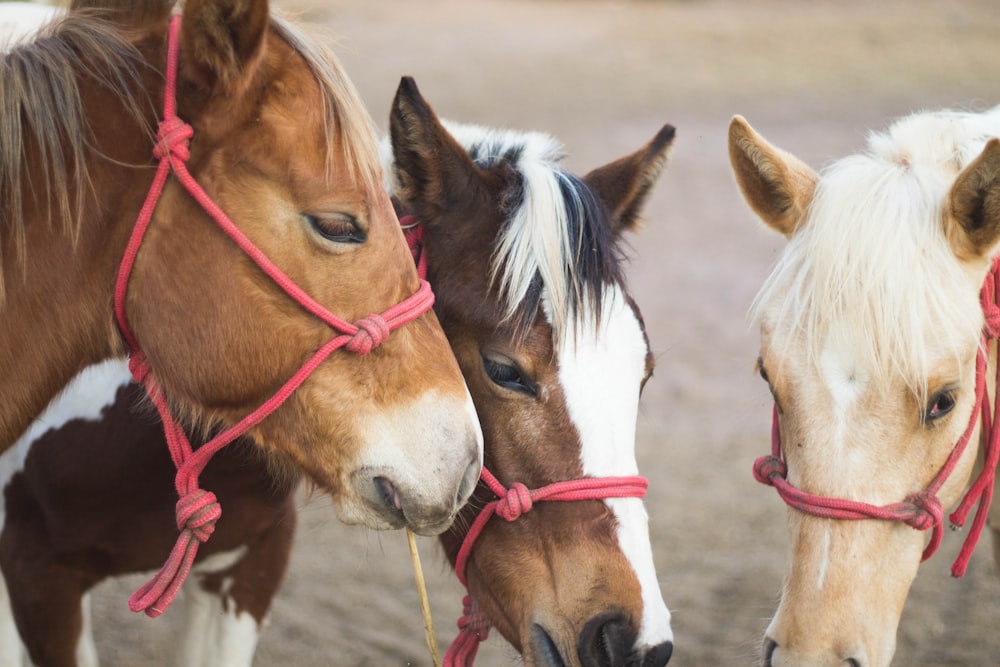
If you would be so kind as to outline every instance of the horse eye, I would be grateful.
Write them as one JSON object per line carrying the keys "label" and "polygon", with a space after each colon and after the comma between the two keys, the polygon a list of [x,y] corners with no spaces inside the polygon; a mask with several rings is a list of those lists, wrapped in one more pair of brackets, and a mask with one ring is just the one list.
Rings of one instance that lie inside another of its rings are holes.
{"label": "horse eye", "polygon": [[352,216],[346,215],[337,215],[319,216],[308,214],[303,214],[304,218],[315,231],[324,238],[336,243],[362,244],[367,240],[367,234],[359,226],[356,219]]}
{"label": "horse eye", "polygon": [[772,383],[764,366],[762,358],[758,357],[756,365],[756,369],[760,377],[764,381],[769,385]]}
{"label": "horse eye", "polygon": [[932,397],[928,404],[924,414],[924,422],[931,422],[947,415],[955,407],[955,400],[952,389],[940,392]]}
{"label": "horse eye", "polygon": [[484,357],[483,362],[485,372],[492,382],[501,387],[522,393],[532,396],[536,395],[535,389],[526,379],[518,367],[512,364],[506,364]]}

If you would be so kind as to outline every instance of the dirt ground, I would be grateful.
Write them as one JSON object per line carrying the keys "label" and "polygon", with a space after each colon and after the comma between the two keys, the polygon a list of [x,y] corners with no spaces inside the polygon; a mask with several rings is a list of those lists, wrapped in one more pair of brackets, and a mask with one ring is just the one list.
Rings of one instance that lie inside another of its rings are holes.
{"label": "dirt ground", "polygon": [[[758,334],[746,324],[745,311],[783,242],[752,218],[733,184],[726,155],[726,126],[732,114],[742,114],[767,137],[817,167],[862,146],[866,132],[910,111],[947,106],[978,110],[1000,102],[1000,4],[991,0],[905,1],[690,0],[633,2],[490,0],[288,0],[276,3],[336,32],[346,66],[382,129],[399,76],[410,73],[440,114],[456,120],[548,131],[565,142],[570,168],[582,172],[638,148],[667,121],[679,128],[672,161],[646,209],[646,227],[635,240],[630,282],[645,316],[659,366],[643,397],[638,444],[641,471],[652,480],[647,504],[660,583],[674,617],[676,648],[672,666],[753,665],[758,642],[776,603],[785,562],[784,508],[774,492],[753,482],[749,465],[768,449],[770,405],[766,389],[753,373]],[[291,571],[261,641],[256,665],[285,667],[429,665],[404,537],[345,527],[337,523],[326,499],[303,500],[301,529]],[[922,567],[901,623],[896,665],[988,665],[1000,663],[1000,581],[993,572],[988,543],[981,546],[964,581],[947,576],[960,538],[950,535],[944,550]],[[126,612],[126,596],[139,579],[101,586],[95,610],[104,665],[161,664],[181,629],[180,608],[155,621]],[[421,541],[439,644],[449,643],[462,596],[434,541]],[[498,637],[481,649],[481,667],[519,665],[517,655]]]}

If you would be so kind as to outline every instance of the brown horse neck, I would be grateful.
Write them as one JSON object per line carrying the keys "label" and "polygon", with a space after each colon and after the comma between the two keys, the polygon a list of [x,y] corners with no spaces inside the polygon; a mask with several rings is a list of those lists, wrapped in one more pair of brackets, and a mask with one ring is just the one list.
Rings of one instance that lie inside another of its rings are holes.
{"label": "brown horse neck", "polygon": [[114,282],[126,242],[152,176],[151,155],[152,140],[147,130],[138,126],[134,118],[104,92],[81,86],[86,117],[93,120],[88,145],[99,147],[100,153],[87,149],[89,188],[75,238],[46,219],[54,203],[33,200],[31,183],[46,182],[38,179],[39,161],[29,153],[26,159],[24,262],[20,260],[5,238],[3,264],[5,291],[0,316],[0,452],[8,449],[46,405],[83,367],[124,352],[112,309]]}

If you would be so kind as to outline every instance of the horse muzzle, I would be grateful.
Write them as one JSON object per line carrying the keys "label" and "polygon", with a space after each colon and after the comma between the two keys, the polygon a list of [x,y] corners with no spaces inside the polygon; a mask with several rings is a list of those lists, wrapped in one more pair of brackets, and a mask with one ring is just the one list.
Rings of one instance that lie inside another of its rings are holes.
{"label": "horse muzzle", "polygon": [[559,641],[541,624],[535,622],[531,628],[529,663],[537,667],[635,667],[663,667],[670,661],[674,643],[666,641],[654,646],[636,647],[636,631],[625,615],[602,613],[586,622],[575,641],[575,656],[571,655],[572,649],[561,650]]}

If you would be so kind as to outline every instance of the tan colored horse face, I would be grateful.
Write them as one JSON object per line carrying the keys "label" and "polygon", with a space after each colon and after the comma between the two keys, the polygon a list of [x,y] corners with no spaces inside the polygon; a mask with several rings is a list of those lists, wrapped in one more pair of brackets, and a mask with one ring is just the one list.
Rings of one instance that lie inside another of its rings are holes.
{"label": "tan colored horse face", "polygon": [[[311,71],[286,43],[272,35],[263,48],[259,92],[196,115],[193,171],[220,205],[262,251],[315,299],[348,322],[385,311],[418,290],[417,274],[371,155],[352,165],[351,152],[374,146],[336,135],[327,160],[327,104]],[[481,460],[481,436],[471,401],[449,347],[432,313],[393,332],[384,344],[362,359],[342,349],[326,360],[280,410],[253,433],[262,445],[290,457],[332,496],[342,520],[382,529],[408,525],[424,535],[445,530],[476,483]],[[172,396],[206,407],[210,416],[231,423],[265,400],[305,359],[307,353],[338,335],[267,281],[228,239],[217,234],[184,192],[173,186],[161,203],[130,294],[137,332],[142,326],[151,361]],[[185,350],[194,350],[217,367],[212,372],[191,373]],[[157,292],[155,285],[183,283],[184,300]],[[195,241],[204,253],[189,251]],[[223,289],[201,290],[206,283]]]}
{"label": "tan colored horse face", "polygon": [[[932,426],[921,419],[925,407],[902,381],[887,387],[876,386],[850,354],[851,345],[832,342],[822,350],[818,365],[802,361],[809,356],[800,335],[776,335],[766,313],[761,320],[761,373],[768,378],[780,411],[780,428],[790,484],[814,494],[882,505],[897,502],[926,485],[936,473],[967,426],[975,391],[970,382],[955,397],[954,417]],[[839,665],[852,658],[864,665],[888,665],[894,652],[897,625],[925,543],[925,535],[902,523],[872,520],[858,521],[820,519],[789,508],[787,517],[791,566],[785,578],[780,605],[766,632],[765,649],[774,665]],[[965,456],[941,496],[946,507],[955,503],[970,473],[975,454]],[[946,359],[935,365],[936,376],[954,378],[962,375],[954,360]],[[975,347],[965,363],[966,374],[975,364]]]}
{"label": "tan colored horse face", "polygon": [[[928,486],[969,424],[975,396],[975,363],[982,317],[977,298],[998,224],[988,206],[981,217],[969,216],[969,200],[993,190],[992,176],[981,167],[999,160],[995,142],[964,171],[946,165],[932,181],[918,156],[873,148],[873,154],[841,161],[821,175],[768,143],[739,116],[730,125],[730,154],[738,184],[751,207],[771,227],[791,240],[754,305],[761,332],[759,370],[772,391],[778,409],[782,448],[791,484],[808,493],[881,505],[898,502]],[[884,666],[891,663],[900,615],[921,558],[926,537],[903,523],[872,520],[851,521],[819,518],[788,509],[790,561],[777,611],[766,632],[762,655],[767,666]],[[968,480],[975,460],[974,447],[969,447],[938,496],[946,509],[956,503]],[[914,182],[934,190],[916,203]],[[864,206],[851,207],[852,199],[865,198]],[[897,225],[882,233],[878,225]],[[886,333],[905,332],[905,340]],[[910,193],[897,204],[889,200]]]}

